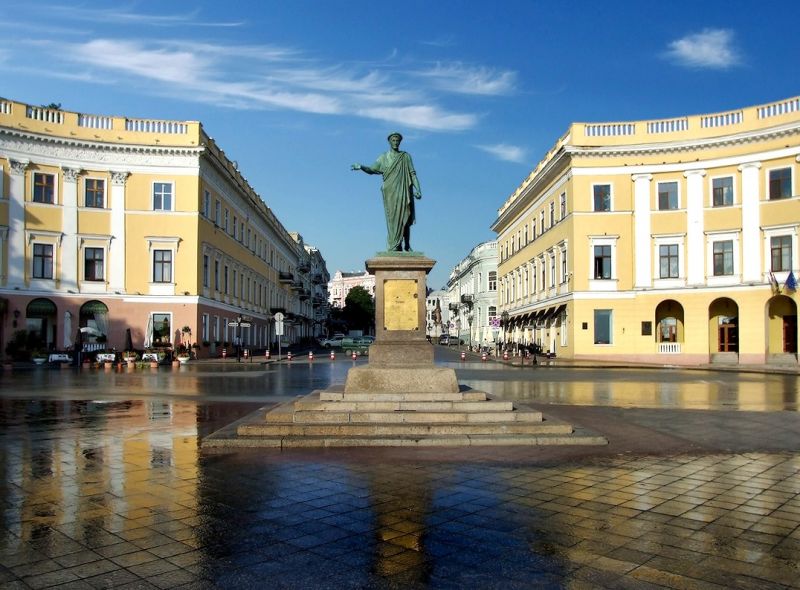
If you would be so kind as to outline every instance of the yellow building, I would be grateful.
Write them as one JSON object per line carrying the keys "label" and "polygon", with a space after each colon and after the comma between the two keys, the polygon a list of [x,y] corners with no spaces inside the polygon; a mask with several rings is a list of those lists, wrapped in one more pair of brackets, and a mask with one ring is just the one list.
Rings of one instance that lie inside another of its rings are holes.
{"label": "yellow building", "polygon": [[[328,280],[320,252],[306,245],[298,234],[290,234],[199,122],[149,120],[84,114],[37,107],[0,98],[0,351],[20,329],[35,333],[46,350],[74,348],[79,333],[87,349],[111,348],[123,350],[130,329],[133,348],[174,348],[182,344],[200,343],[199,356],[218,355],[220,345],[240,343],[252,348],[264,348],[275,339],[271,314],[281,311],[286,317],[285,339],[291,342],[314,335],[317,313],[328,297],[315,291]],[[241,317],[247,326],[229,326]]]}
{"label": "yellow building", "polygon": [[505,340],[520,345],[535,345],[560,357],[675,364],[797,362],[797,322],[798,234],[800,203],[797,180],[800,158],[800,97],[774,103],[727,112],[659,120],[610,123],[574,123],[499,210],[491,229],[497,233],[500,258],[498,294]]}

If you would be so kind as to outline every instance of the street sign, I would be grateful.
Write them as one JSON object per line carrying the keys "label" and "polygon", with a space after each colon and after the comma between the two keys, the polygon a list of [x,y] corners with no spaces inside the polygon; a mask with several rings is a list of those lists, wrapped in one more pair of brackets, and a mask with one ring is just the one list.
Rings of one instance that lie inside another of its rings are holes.
{"label": "street sign", "polygon": [[284,321],[285,317],[283,313],[279,312],[278,312],[273,315],[273,317],[276,323],[281,323]]}
{"label": "street sign", "polygon": [[231,322],[229,322],[228,325],[230,327],[239,327],[241,323],[233,321]]}
{"label": "street sign", "polygon": [[251,327],[251,323],[247,322],[242,322],[238,324],[238,325],[243,328],[249,328]]}
{"label": "street sign", "polygon": [[276,322],[275,327],[275,335],[278,336],[283,336],[284,334],[284,326],[282,322]]}

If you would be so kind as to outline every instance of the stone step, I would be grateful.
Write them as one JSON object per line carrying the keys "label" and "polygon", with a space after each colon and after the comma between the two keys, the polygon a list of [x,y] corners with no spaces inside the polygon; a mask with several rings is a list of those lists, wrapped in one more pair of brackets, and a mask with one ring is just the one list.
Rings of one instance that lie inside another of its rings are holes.
{"label": "stone step", "polygon": [[294,411],[370,412],[388,412],[403,411],[426,412],[509,412],[513,410],[513,403],[508,401],[359,401],[321,401],[310,399],[301,399],[294,403]]}
{"label": "stone step", "polygon": [[[524,411],[502,412],[497,411],[479,412],[432,411],[434,412],[414,411],[368,412],[346,412],[321,411],[317,412],[292,412],[292,421],[297,424],[338,423],[385,423],[389,424],[404,423],[476,423],[521,422],[540,422],[542,418],[541,412],[535,411]],[[267,417],[267,422],[284,422],[286,419],[277,419],[277,415],[270,418],[271,412]]]}
{"label": "stone step", "polygon": [[269,436],[207,437],[203,442],[203,447],[267,447],[285,449],[291,448],[380,447],[428,447],[509,446],[576,445],[606,445],[607,441],[604,437],[588,433],[576,434],[547,434],[533,435],[519,434],[497,435],[437,435],[406,437],[390,436],[356,437],[324,436]]}
{"label": "stone step", "polygon": [[460,435],[557,434],[570,434],[573,430],[570,424],[548,421],[546,422],[510,422],[483,424],[421,423],[379,424],[348,423],[344,424],[318,424],[270,423],[265,422],[242,424],[236,429],[239,436],[331,436],[358,437],[393,436]]}
{"label": "stone step", "polygon": [[410,392],[404,393],[345,393],[341,391],[324,391],[318,392],[320,401],[344,401],[359,402],[382,401],[409,402],[434,401],[478,401],[487,400],[486,392],[469,390],[464,392],[452,393]]}

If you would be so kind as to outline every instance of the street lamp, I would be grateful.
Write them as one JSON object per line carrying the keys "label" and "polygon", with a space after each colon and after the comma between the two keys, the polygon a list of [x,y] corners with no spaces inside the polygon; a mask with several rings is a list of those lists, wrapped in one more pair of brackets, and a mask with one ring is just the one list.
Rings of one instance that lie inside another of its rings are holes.
{"label": "street lamp", "polygon": [[509,320],[509,315],[508,311],[504,310],[501,314],[501,318],[503,327],[503,343],[505,347],[507,337],[508,324]]}
{"label": "street lamp", "polygon": [[472,311],[471,310],[468,314],[467,318],[469,326],[469,345],[470,351],[472,348],[472,326],[474,318]]}

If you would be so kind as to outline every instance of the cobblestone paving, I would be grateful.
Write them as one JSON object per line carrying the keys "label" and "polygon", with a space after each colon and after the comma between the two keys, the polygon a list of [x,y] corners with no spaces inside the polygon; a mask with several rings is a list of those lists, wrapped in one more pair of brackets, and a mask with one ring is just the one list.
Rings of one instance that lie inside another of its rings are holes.
{"label": "cobblestone paving", "polygon": [[11,588],[600,588],[800,588],[800,452],[622,454],[530,459],[530,450],[511,451],[503,460],[450,453],[444,461],[411,452],[396,454],[373,450],[282,453],[251,451],[207,453],[198,450],[199,437],[249,411],[250,407],[141,399],[116,403],[1,399],[0,404],[0,587]]}

